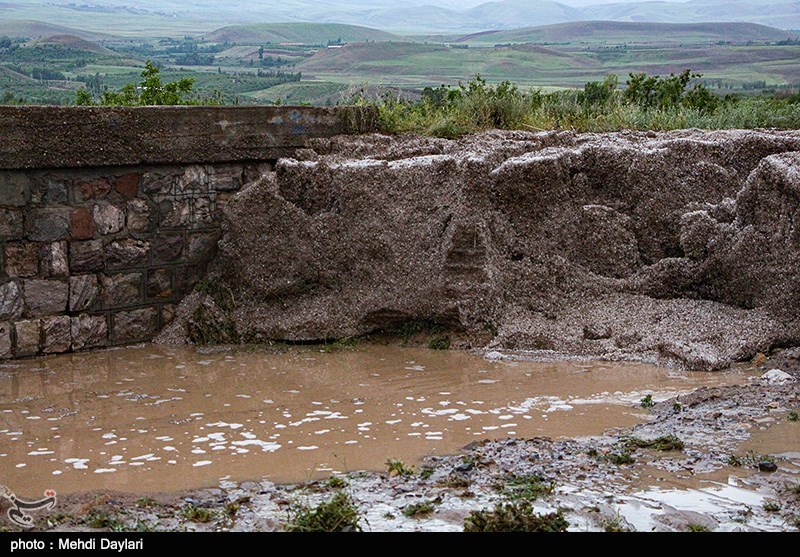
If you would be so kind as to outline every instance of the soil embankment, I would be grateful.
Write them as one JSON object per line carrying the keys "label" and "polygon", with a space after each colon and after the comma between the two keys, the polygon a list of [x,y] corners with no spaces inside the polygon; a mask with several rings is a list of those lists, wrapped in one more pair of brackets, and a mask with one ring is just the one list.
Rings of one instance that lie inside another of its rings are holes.
{"label": "soil embankment", "polygon": [[533,356],[564,355],[619,360],[643,360],[695,369],[715,370],[800,339],[800,132],[689,130],[669,133],[635,132],[604,134],[489,132],[456,141],[374,135],[314,140],[293,159],[281,159],[275,169],[234,196],[225,209],[225,232],[214,269],[201,290],[185,300],[177,319],[161,336],[160,341],[314,341],[383,332],[446,331],[457,347],[535,351]]}

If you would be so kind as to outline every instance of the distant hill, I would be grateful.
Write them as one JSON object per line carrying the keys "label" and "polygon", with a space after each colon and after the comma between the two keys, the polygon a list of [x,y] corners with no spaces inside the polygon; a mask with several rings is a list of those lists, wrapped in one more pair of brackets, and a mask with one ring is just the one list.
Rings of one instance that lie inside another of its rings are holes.
{"label": "distant hill", "polygon": [[800,26],[800,1],[764,0],[690,0],[684,3],[668,2],[635,2],[587,6],[581,9],[585,19],[600,20],[635,21],[665,22],[682,23],[712,21],[716,22],[727,21],[759,23],[784,29]]}
{"label": "distant hill", "polygon": [[73,35],[55,35],[45,38],[38,39],[29,44],[32,46],[51,44],[55,44],[69,49],[85,51],[95,53],[107,57],[120,57],[121,55],[109,49],[92,42]]}
{"label": "distant hill", "polygon": [[640,22],[585,21],[509,30],[502,30],[466,35],[453,42],[484,44],[531,43],[540,43],[606,44],[610,45],[629,44],[695,44],[725,42],[737,43],[760,42],[774,42],[798,36],[794,33],[762,25],[747,23],[714,23],[680,24]]}
{"label": "distant hill", "polygon": [[496,28],[517,28],[521,26],[542,25],[572,21],[583,19],[583,14],[579,11],[563,4],[547,0],[502,0],[482,4],[464,13],[470,20],[479,22],[485,25]]}
{"label": "distant hill", "polygon": [[399,37],[386,32],[371,28],[352,25],[329,23],[271,23],[267,24],[237,25],[220,28],[204,36],[206,40],[214,42],[232,42],[256,44],[294,42],[308,44],[326,44],[330,41],[354,42],[373,41],[388,41]]}
{"label": "distant hill", "polygon": [[21,37],[32,39],[36,39],[60,35],[70,35],[84,39],[91,40],[97,40],[109,37],[103,34],[37,21],[29,20],[0,20],[0,36]]}

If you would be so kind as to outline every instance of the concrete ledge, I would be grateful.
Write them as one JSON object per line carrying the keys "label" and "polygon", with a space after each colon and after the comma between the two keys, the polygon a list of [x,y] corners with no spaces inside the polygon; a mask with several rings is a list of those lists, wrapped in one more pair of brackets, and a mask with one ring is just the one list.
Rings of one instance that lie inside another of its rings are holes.
{"label": "concrete ledge", "polygon": [[31,169],[115,166],[151,164],[181,164],[272,160],[291,154],[309,138],[378,131],[378,111],[370,107],[226,107],[172,106],[166,107],[0,107],[0,169]]}

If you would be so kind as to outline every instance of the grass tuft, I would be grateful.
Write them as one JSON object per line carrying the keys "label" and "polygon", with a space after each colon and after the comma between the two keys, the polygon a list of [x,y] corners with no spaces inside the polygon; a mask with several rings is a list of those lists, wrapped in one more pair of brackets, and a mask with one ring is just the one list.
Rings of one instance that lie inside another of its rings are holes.
{"label": "grass tuft", "polygon": [[520,500],[507,503],[498,503],[493,510],[484,510],[474,511],[465,519],[464,532],[565,532],[569,525],[561,511],[545,514],[536,514],[529,500]]}
{"label": "grass tuft", "polygon": [[284,530],[291,532],[345,532],[362,531],[360,524],[362,517],[360,512],[350,496],[343,491],[338,491],[330,500],[323,502],[312,508],[304,505],[297,506],[290,510],[290,518]]}

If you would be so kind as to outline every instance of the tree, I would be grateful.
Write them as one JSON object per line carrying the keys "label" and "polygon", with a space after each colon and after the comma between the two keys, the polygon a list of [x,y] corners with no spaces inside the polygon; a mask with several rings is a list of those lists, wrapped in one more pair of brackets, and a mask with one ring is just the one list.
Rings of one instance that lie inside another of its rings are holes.
{"label": "tree", "polygon": [[[194,104],[201,104],[201,100],[190,97],[195,79],[185,77],[165,84],[161,82],[160,69],[148,60],[141,74],[142,79],[139,84],[129,83],[117,92],[104,92],[97,103],[95,101],[88,89],[81,89],[76,94],[76,103],[80,105],[125,106],[189,105]],[[221,104],[220,96],[216,95],[214,99],[204,101],[211,104]]]}
{"label": "tree", "polygon": [[703,77],[698,73],[692,73],[688,69],[678,75],[672,74],[668,77],[650,76],[644,73],[630,74],[624,94],[627,100],[646,108],[656,108],[665,109],[677,107],[681,105],[707,112],[713,112],[717,106],[716,98],[704,85],[697,83],[692,90],[687,91],[687,87],[692,79]]}

